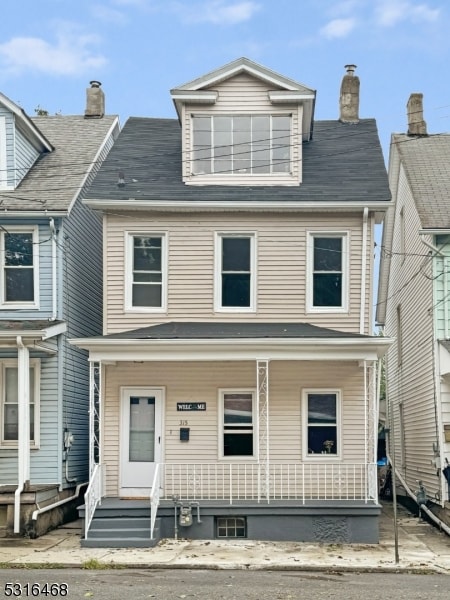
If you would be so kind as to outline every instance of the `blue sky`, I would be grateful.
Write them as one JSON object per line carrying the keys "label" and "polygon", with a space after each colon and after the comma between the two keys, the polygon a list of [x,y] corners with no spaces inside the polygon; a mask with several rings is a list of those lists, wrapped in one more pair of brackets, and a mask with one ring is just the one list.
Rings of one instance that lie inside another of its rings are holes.
{"label": "blue sky", "polygon": [[122,125],[129,116],[176,117],[169,90],[239,57],[244,56],[317,90],[316,119],[333,119],[338,117],[339,88],[346,64],[356,64],[361,83],[360,117],[376,117],[386,158],[391,133],[406,131],[406,103],[411,92],[423,92],[425,116],[429,133],[450,132],[450,2],[446,0],[97,0],[18,0],[3,7],[0,23],[0,91],[17,103],[32,117],[37,105],[53,113],[84,114],[85,92],[90,80],[101,80],[106,96],[106,112],[119,115]]}

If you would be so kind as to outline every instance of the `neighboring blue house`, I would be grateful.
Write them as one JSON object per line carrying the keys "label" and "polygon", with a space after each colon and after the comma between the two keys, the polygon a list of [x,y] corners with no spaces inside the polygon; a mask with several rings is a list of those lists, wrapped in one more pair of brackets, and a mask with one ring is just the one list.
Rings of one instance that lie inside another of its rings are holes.
{"label": "neighboring blue house", "polygon": [[87,353],[67,344],[67,337],[93,335],[102,333],[102,220],[81,202],[83,192],[112,146],[119,131],[118,117],[104,115],[104,95],[98,82],[92,82],[87,94],[85,116],[54,116],[42,115],[31,118],[12,101],[0,93],[0,459],[0,536],[15,533],[37,536],[64,520],[74,505],[82,501],[79,496],[89,478],[89,373]]}

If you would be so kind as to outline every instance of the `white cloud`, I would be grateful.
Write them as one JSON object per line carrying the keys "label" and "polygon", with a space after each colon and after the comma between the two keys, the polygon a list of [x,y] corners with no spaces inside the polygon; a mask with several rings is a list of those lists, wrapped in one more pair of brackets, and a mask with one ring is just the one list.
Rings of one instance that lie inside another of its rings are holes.
{"label": "white cloud", "polygon": [[426,4],[415,4],[407,0],[381,0],[376,8],[376,19],[380,25],[388,27],[393,26],[402,21],[422,22],[425,21],[431,22],[436,21],[439,17],[441,11],[437,8],[431,8]]}
{"label": "white cloud", "polygon": [[321,35],[329,39],[341,38],[345,37],[355,28],[356,24],[356,19],[352,18],[343,18],[341,19],[336,19],[331,21],[326,25],[320,29]]}
{"label": "white cloud", "polygon": [[260,5],[253,1],[249,0],[235,2],[231,3],[224,0],[210,0],[199,5],[192,5],[188,7],[179,3],[174,5],[179,15],[186,21],[199,23],[204,22],[215,24],[232,25],[249,20],[260,8]]}
{"label": "white cloud", "polygon": [[101,5],[97,4],[90,7],[91,12],[94,17],[101,21],[114,24],[121,25],[129,21],[128,17],[124,15],[124,13],[116,9]]}
{"label": "white cloud", "polygon": [[21,73],[29,71],[54,75],[77,75],[103,66],[106,62],[105,57],[93,51],[92,47],[98,43],[97,36],[75,33],[72,26],[63,24],[59,32],[55,43],[51,43],[41,38],[35,37],[15,37],[0,45],[0,69],[4,69],[12,73]]}

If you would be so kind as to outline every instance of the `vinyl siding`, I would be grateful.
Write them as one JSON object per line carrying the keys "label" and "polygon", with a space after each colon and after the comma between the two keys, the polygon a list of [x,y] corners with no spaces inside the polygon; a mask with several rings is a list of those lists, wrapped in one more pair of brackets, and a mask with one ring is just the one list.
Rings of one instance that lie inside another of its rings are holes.
{"label": "vinyl siding", "polygon": [[[138,219],[132,214],[106,215],[104,251],[106,264],[105,287],[105,333],[112,333],[133,329],[164,321],[181,320],[215,320],[306,321],[321,326],[359,333],[361,290],[362,214],[347,214],[344,221],[342,216],[331,214],[287,214],[225,213],[217,214],[205,213],[179,215],[161,214],[143,215]],[[329,312],[325,313],[306,313],[306,248],[309,232],[347,232],[349,236],[350,265],[348,313]],[[151,313],[125,312],[124,296],[125,276],[125,241],[127,232],[144,234],[158,232],[167,234],[168,246],[168,307],[166,313]],[[215,232],[234,233],[254,233],[256,237],[257,271],[257,304],[255,313],[214,312],[214,248]],[[372,248],[373,244],[373,227],[368,226],[365,333],[371,334],[370,280],[373,274]]]}
{"label": "vinyl siding", "polygon": [[[60,481],[59,464],[55,459],[59,450],[58,435],[58,422],[55,418],[59,399],[59,391],[55,384],[57,373],[57,359],[55,355],[50,358],[40,358],[40,404],[39,413],[40,441],[39,448],[32,448],[30,455],[30,480],[32,484],[43,483],[54,483]],[[18,466],[17,449],[2,448],[0,452],[1,467],[0,472],[0,484],[16,484],[18,479]],[[56,340],[46,342],[51,347],[56,348]],[[17,359],[17,355],[9,353],[8,357]],[[34,358],[36,354],[30,353],[30,357]],[[3,352],[2,357],[7,355]]]}
{"label": "vinyl siding", "polygon": [[[209,89],[218,92],[217,102],[213,106],[203,105],[185,105],[183,109],[183,132],[184,136],[183,145],[183,169],[184,181],[201,185],[205,178],[197,175],[191,177],[190,168],[190,162],[192,143],[191,135],[192,129],[192,114],[198,114],[204,115],[219,114],[227,115],[234,114],[277,114],[292,115],[292,156],[293,174],[269,174],[270,185],[297,184],[301,181],[301,129],[302,107],[296,104],[288,105],[274,105],[269,100],[268,94],[269,88],[259,80],[246,74],[240,74],[210,88],[205,88],[205,92]],[[268,184],[267,177],[249,176],[222,176],[219,174],[212,177],[214,184],[241,184],[249,185]]]}
{"label": "vinyl siding", "polygon": [[4,107],[0,105],[0,118],[3,122],[0,128],[0,135],[2,131],[6,139],[0,140],[0,153],[6,152],[6,156],[1,158],[0,161],[2,168],[6,168],[7,172],[0,177],[0,188],[4,187],[13,188],[17,186],[37,159],[39,157],[39,153],[26,139],[20,131],[15,126],[15,119],[13,114]]}
{"label": "vinyl siding", "polygon": [[[167,463],[215,463],[219,460],[218,449],[219,424],[218,395],[220,389],[256,388],[256,366],[254,362],[202,363],[121,363],[113,367],[105,367],[105,379],[103,409],[102,459],[106,466],[107,480],[106,495],[118,495],[119,483],[120,399],[122,386],[165,387],[165,405],[163,441],[163,461]],[[340,390],[342,394],[342,463],[364,462],[364,395],[363,370],[351,362],[329,362],[325,364],[301,362],[271,362],[269,369],[269,379],[270,461],[276,463],[300,463],[302,459],[301,395],[304,388],[329,388]],[[177,412],[175,403],[187,401],[206,402],[206,412]],[[191,433],[189,443],[179,442],[180,421],[186,421]]]}
{"label": "vinyl siding", "polygon": [[100,216],[77,200],[73,206],[69,216],[65,219],[60,239],[65,241],[59,280],[63,287],[63,315],[68,327],[62,350],[61,362],[63,366],[62,382],[64,391],[62,411],[61,437],[66,430],[72,433],[75,441],[69,453],[68,479],[76,479],[78,483],[88,480],[89,466],[89,372],[88,353],[69,344],[67,340],[74,337],[101,335],[102,331],[102,225]]}
{"label": "vinyl siding", "polygon": [[[434,388],[434,354],[432,300],[432,266],[427,247],[421,242],[418,233],[421,225],[405,175],[401,168],[395,217],[397,225],[400,221],[400,212],[403,206],[405,229],[405,255],[401,255],[400,228],[395,226],[390,267],[386,324],[386,335],[397,338],[397,342],[389,350],[386,363],[387,395],[393,417],[393,433],[397,465],[401,468],[407,483],[413,491],[417,489],[417,480],[421,478],[431,498],[439,489],[435,468],[430,464],[433,457],[433,443],[437,443],[436,402]],[[400,361],[398,352],[397,308],[400,304],[401,310],[402,334],[402,350]],[[403,404],[403,424],[400,423],[399,403]]]}

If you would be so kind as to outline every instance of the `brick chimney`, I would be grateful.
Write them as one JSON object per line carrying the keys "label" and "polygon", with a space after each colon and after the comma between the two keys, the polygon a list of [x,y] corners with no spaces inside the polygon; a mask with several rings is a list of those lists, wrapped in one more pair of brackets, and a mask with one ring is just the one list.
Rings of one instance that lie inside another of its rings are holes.
{"label": "brick chimney", "polygon": [[413,136],[427,135],[427,128],[426,123],[423,119],[423,93],[412,93],[409,98],[407,105],[408,129],[408,135]]}
{"label": "brick chimney", "polygon": [[105,113],[105,96],[103,91],[101,88],[101,83],[98,81],[91,81],[90,83],[91,87],[86,89],[86,103],[85,118],[102,118]]}
{"label": "brick chimney", "polygon": [[359,77],[354,75],[356,65],[345,65],[347,72],[342,81],[340,93],[340,121],[344,123],[359,123],[359,94],[360,84]]}

